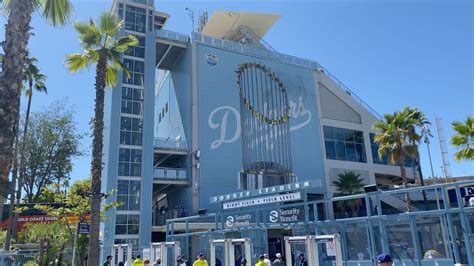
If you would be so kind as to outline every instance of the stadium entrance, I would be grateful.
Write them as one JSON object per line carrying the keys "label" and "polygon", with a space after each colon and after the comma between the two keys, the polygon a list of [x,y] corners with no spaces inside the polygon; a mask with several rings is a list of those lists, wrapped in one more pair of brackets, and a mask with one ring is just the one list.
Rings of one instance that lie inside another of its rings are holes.
{"label": "stadium entrance", "polygon": [[[247,191],[243,193],[213,197],[211,201],[222,204],[222,211],[168,220],[166,226],[167,241],[179,241],[182,247],[181,251],[188,258],[194,258],[199,253],[204,253],[208,260],[216,266],[218,260],[224,265],[231,265],[223,262],[235,261],[239,258],[249,258],[248,265],[256,263],[261,254],[268,254],[271,261],[275,258],[276,253],[280,253],[289,266],[296,261],[301,253],[315,264],[308,265],[334,265],[342,262],[346,265],[373,265],[378,254],[389,253],[395,261],[395,265],[452,265],[456,263],[474,265],[474,237],[473,233],[474,221],[474,207],[468,205],[470,196],[462,191],[474,185],[472,181],[461,182],[409,188],[397,190],[368,192],[364,194],[321,200],[307,200],[311,190],[311,184],[290,184],[263,190]],[[405,194],[410,194],[412,210],[408,212],[404,200]],[[356,201],[358,209],[352,209],[346,206],[353,206]],[[426,194],[426,202],[421,196]]]}

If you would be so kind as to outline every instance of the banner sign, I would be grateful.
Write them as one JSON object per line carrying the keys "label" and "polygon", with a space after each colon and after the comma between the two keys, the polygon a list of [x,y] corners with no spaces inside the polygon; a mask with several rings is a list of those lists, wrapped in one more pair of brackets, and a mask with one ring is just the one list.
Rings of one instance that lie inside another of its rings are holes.
{"label": "banner sign", "polygon": [[271,223],[292,223],[302,221],[306,220],[305,219],[304,207],[300,206],[296,207],[294,207],[277,209],[273,209],[269,212],[268,217],[268,222]]}
{"label": "banner sign", "polygon": [[[461,198],[465,201],[464,204],[467,205],[471,197],[474,197],[474,186],[472,185],[467,185],[469,186],[459,187],[459,189]],[[453,202],[457,202],[456,190],[454,189],[447,189],[450,202],[455,203]]]}
{"label": "banner sign", "polygon": [[224,223],[224,227],[227,228],[247,227],[251,225],[251,222],[253,222],[254,215],[248,213],[246,214],[242,214],[228,215]]}
{"label": "banner sign", "polygon": [[78,225],[78,234],[89,234],[90,232],[90,223],[88,222],[79,222]]}
{"label": "banner sign", "polygon": [[273,203],[292,201],[299,200],[301,199],[301,192],[294,192],[292,193],[284,194],[268,196],[258,197],[245,200],[231,201],[223,203],[223,210],[235,208],[247,207],[266,204]]}
{"label": "banner sign", "polygon": [[253,190],[244,191],[236,193],[229,194],[211,197],[210,200],[211,203],[222,202],[232,200],[252,197],[257,196],[272,194],[285,192],[289,192],[305,188],[308,188],[312,186],[311,182],[307,181],[303,181],[305,182],[301,182],[276,186]]}

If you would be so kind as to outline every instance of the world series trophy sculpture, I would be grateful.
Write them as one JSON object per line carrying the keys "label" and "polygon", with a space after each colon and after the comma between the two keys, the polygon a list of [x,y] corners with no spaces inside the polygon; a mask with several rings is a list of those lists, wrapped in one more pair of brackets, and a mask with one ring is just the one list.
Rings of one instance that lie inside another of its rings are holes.
{"label": "world series trophy sculpture", "polygon": [[239,89],[240,101],[242,148],[242,156],[243,168],[239,174],[239,188],[247,190],[296,182],[296,177],[292,171],[292,164],[289,121],[290,115],[290,109],[287,92],[282,82],[277,75],[264,65],[256,63],[245,63],[239,65],[237,71],[237,82]]}

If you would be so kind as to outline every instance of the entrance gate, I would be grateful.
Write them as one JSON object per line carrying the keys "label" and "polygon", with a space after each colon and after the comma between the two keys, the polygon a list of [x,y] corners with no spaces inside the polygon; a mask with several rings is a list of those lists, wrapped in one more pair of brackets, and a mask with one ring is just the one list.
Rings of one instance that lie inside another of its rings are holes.
{"label": "entrance gate", "polygon": [[161,259],[161,265],[162,265],[166,266],[171,265],[175,266],[177,257],[181,255],[181,253],[180,242],[176,241],[173,241],[169,242],[159,242],[151,243],[150,248],[150,261],[152,262],[156,261],[157,257]]}
{"label": "entrance gate", "polygon": [[111,254],[112,256],[112,260],[111,265],[118,265],[119,262],[123,262],[123,263],[127,262],[130,266],[132,262],[132,245],[130,244],[115,244],[117,245],[113,245]]}
{"label": "entrance gate", "polygon": [[329,265],[342,266],[342,252],[340,240],[340,236],[336,234],[334,235],[321,235],[317,236],[313,235],[285,237],[286,265],[296,265],[300,254],[303,254],[309,265],[315,266],[324,265]]}
{"label": "entrance gate", "polygon": [[226,239],[210,240],[210,265],[213,266],[236,265],[240,265],[241,260],[244,258],[248,261],[247,265],[251,265],[251,243],[249,238],[242,238],[238,239]]}

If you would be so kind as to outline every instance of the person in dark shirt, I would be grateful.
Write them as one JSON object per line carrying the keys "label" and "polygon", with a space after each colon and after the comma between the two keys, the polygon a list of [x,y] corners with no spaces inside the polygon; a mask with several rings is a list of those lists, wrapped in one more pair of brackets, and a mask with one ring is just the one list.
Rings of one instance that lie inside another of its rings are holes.
{"label": "person in dark shirt", "polygon": [[299,253],[298,259],[299,257],[299,261],[297,265],[300,266],[308,266],[308,263],[306,259],[305,258],[303,253],[301,253],[300,255]]}

